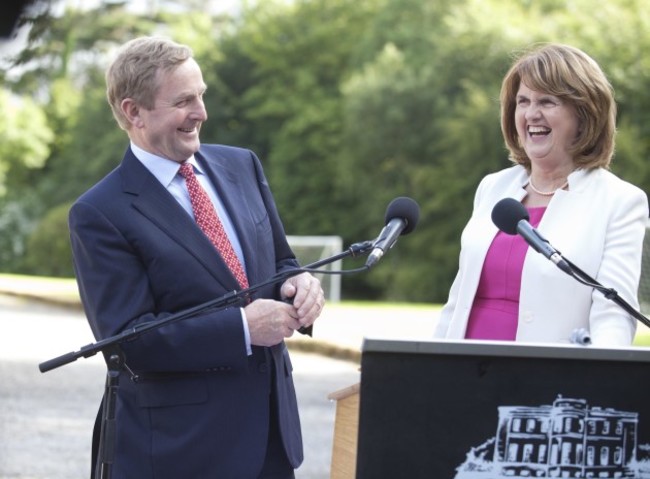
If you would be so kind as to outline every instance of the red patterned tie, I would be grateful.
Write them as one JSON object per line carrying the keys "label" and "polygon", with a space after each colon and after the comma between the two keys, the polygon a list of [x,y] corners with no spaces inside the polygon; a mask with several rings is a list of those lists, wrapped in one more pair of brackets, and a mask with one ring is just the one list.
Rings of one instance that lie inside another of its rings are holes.
{"label": "red patterned tie", "polygon": [[189,194],[196,222],[201,229],[214,245],[231,271],[234,275],[242,288],[248,288],[248,281],[242,265],[237,256],[220,220],[217,215],[214,206],[206,192],[199,183],[194,173],[192,164],[188,162],[181,163],[179,172],[185,179]]}

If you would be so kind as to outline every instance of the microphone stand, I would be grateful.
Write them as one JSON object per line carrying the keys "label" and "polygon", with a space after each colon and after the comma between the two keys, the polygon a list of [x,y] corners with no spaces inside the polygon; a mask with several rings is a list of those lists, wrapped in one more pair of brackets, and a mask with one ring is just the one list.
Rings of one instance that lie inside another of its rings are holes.
{"label": "microphone stand", "polygon": [[570,261],[565,258],[564,259],[569,265],[572,271],[569,274],[582,284],[593,288],[599,291],[604,295],[606,299],[613,301],[633,317],[646,326],[650,327],[650,320],[634,308],[627,302],[619,296],[618,292],[614,289],[605,287],[587,274]]}
{"label": "microphone stand", "polygon": [[[70,352],[43,362],[39,364],[39,370],[43,373],[72,362],[82,357],[87,358],[95,355],[99,352],[103,352],[107,365],[107,370],[102,415],[98,463],[95,473],[97,479],[110,478],[114,459],[116,436],[116,401],[119,388],[119,377],[124,368],[134,377],[138,377],[127,366],[124,352],[120,346],[122,342],[132,340],[147,332],[194,316],[212,310],[221,310],[237,304],[241,304],[250,298],[251,294],[265,286],[283,281],[304,272],[334,274],[354,273],[368,270],[369,266],[347,271],[316,271],[320,267],[349,256],[354,257],[368,252],[374,245],[373,240],[352,244],[346,251],[310,264],[302,268],[298,268],[277,274],[265,281],[240,291],[233,291],[218,298],[155,321],[142,324],[115,335],[82,347],[77,351]],[[311,327],[301,328],[300,333],[311,335]]]}

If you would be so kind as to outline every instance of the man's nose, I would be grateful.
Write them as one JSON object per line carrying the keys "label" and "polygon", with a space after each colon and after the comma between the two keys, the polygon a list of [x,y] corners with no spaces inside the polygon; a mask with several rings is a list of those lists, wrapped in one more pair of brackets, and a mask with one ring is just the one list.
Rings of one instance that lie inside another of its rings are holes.
{"label": "man's nose", "polygon": [[199,121],[206,121],[208,116],[207,115],[207,111],[205,107],[204,100],[200,99],[196,101],[196,102],[192,112],[193,119],[195,119]]}

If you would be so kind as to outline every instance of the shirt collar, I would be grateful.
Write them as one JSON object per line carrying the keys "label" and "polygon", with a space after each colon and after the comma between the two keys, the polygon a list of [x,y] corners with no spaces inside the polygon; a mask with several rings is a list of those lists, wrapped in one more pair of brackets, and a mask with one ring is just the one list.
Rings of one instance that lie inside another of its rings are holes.
{"label": "shirt collar", "polygon": [[[132,142],[130,143],[131,149],[136,157],[158,180],[161,184],[167,188],[174,179],[178,172],[180,164],[174,161],[153,154],[139,147]],[[186,161],[190,162],[199,173],[203,174],[202,170],[195,159],[194,154]]]}

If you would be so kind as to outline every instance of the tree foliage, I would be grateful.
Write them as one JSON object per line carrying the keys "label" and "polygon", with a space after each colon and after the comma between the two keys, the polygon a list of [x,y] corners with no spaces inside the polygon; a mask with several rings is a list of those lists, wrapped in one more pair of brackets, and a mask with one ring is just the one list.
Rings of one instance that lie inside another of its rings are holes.
{"label": "tree foliage", "polygon": [[[421,206],[421,219],[414,234],[401,238],[396,246],[371,272],[343,281],[343,296],[443,302],[456,270],[460,233],[470,214],[474,190],[484,174],[509,166],[500,130],[498,98],[501,80],[515,53],[535,42],[558,41],[582,48],[600,63],[615,88],[619,109],[617,152],[612,168],[615,173],[647,190],[650,186],[650,56],[650,12],[641,0],[611,0],[594,9],[591,0],[430,0],[262,0],[244,3],[238,14],[206,13],[202,2],[177,0],[171,9],[136,15],[120,4],[102,4],[92,13],[67,8],[60,16],[44,11],[32,16],[29,42],[4,77],[5,93],[0,93],[0,136],[10,129],[16,138],[1,145],[0,171],[11,172],[12,182],[0,204],[0,236],[4,242],[0,268],[39,272],[28,248],[40,237],[62,233],[51,224],[63,221],[62,207],[47,216],[48,209],[68,203],[117,164],[128,141],[114,123],[104,97],[103,71],[114,46],[140,34],[165,34],[192,47],[209,86],[205,99],[209,117],[202,129],[202,141],[234,144],[254,149],[263,161],[289,234],[343,235],[345,245],[375,237],[381,227],[386,205],[397,196],[412,196]],[[21,98],[21,115],[10,109],[14,98]]]}
{"label": "tree foliage", "polygon": [[48,127],[44,112],[31,98],[18,96],[5,89],[0,89],[0,153],[0,197],[5,196],[8,188],[7,182],[18,183],[24,183],[29,176],[29,171],[43,167],[50,153],[50,145],[53,140],[53,133]]}

